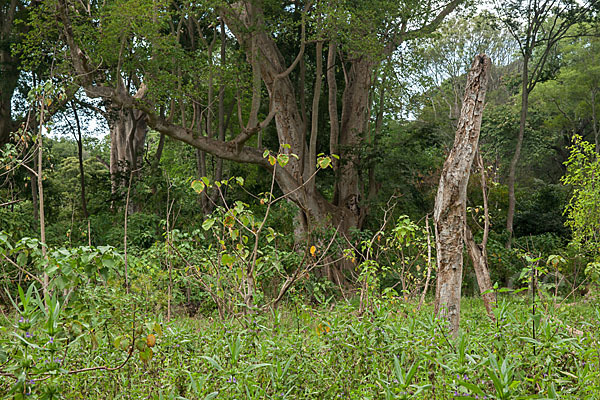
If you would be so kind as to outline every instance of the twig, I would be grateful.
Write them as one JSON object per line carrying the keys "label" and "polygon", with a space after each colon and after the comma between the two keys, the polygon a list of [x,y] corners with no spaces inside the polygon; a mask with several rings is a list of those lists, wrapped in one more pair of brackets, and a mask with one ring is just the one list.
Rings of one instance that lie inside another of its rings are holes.
{"label": "twig", "polygon": [[30,277],[35,280],[39,283],[43,285],[44,283],[41,279],[33,275],[20,266],[4,254],[1,255],[7,260],[7,261]]}
{"label": "twig", "polygon": [[456,352],[456,350],[454,346],[448,339],[446,336],[444,329],[440,326],[439,321],[436,321],[436,323],[442,334],[447,344],[452,348],[453,352],[457,353]]}
{"label": "twig", "polygon": [[428,249],[427,262],[428,266],[426,280],[424,289],[418,305],[417,310],[419,310],[424,302],[425,298],[428,288],[431,276],[432,267],[431,260],[431,241],[428,216],[427,214],[426,219],[427,242]]}
{"label": "twig", "polygon": [[125,275],[126,293],[129,294],[128,266],[127,238],[128,218],[129,204],[130,196],[130,192],[133,176],[134,173],[139,171],[142,168],[130,171],[130,176],[128,186],[124,216],[124,253]]}

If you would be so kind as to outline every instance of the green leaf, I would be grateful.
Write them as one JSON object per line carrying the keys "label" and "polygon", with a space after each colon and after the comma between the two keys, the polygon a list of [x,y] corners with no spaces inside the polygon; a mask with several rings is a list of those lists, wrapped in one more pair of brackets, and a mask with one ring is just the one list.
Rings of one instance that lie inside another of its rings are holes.
{"label": "green leaf", "polygon": [[279,164],[281,167],[285,167],[288,164],[289,160],[289,156],[285,154],[280,154],[279,156],[278,154],[277,160]]}
{"label": "green leaf", "polygon": [[215,220],[214,218],[211,218],[207,219],[203,222],[202,227],[205,231],[207,231],[211,229],[215,222]]}
{"label": "green leaf", "polygon": [[326,169],[331,163],[331,159],[328,157],[320,157],[318,161],[317,166],[321,168],[322,169]]}
{"label": "green leaf", "polygon": [[23,267],[26,265],[28,257],[26,253],[19,253],[19,255],[17,257],[17,264],[22,267]]}
{"label": "green leaf", "polygon": [[147,347],[146,347],[144,351],[140,352],[139,356],[142,361],[146,363],[150,361],[152,359],[153,355],[153,351],[151,348]]}
{"label": "green leaf", "polygon": [[19,335],[15,333],[11,334],[16,337],[21,341],[27,345],[36,349],[39,349],[40,347],[26,340],[26,339]]}
{"label": "green leaf", "polygon": [[488,375],[492,381],[497,393],[497,394],[502,395],[503,391],[503,385],[500,380],[500,379],[491,369],[487,368],[485,368],[486,371]]}
{"label": "green leaf", "polygon": [[261,363],[259,364],[255,364],[248,367],[245,370],[246,373],[250,372],[256,369],[265,367],[273,365],[269,363]]}
{"label": "green leaf", "polygon": [[226,253],[221,256],[221,260],[222,264],[229,266],[231,266],[233,265],[235,261],[235,257],[234,257],[227,253]]}
{"label": "green leaf", "polygon": [[204,182],[196,180],[194,180],[191,185],[192,189],[198,193],[200,193],[199,194],[203,192],[206,186]]}
{"label": "green leaf", "polygon": [[110,269],[114,269],[116,264],[114,259],[113,258],[103,257],[101,262],[103,266]]}
{"label": "green leaf", "polygon": [[460,385],[464,387],[472,393],[480,396],[486,396],[486,395],[480,388],[473,384],[468,382],[463,381],[459,381]]}
{"label": "green leaf", "polygon": [[219,363],[218,361],[211,357],[207,356],[200,356],[198,357],[204,359],[207,361],[214,367],[218,370],[220,371],[224,369],[223,368]]}

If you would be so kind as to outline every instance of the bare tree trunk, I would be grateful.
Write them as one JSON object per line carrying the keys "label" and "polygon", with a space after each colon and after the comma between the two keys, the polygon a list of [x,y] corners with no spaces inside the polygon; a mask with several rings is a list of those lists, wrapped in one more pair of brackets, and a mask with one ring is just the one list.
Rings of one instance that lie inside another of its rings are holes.
{"label": "bare tree trunk", "polygon": [[[223,20],[220,21],[220,36],[221,40],[220,55],[221,77],[220,81],[221,81],[218,94],[218,107],[217,116],[218,120],[217,122],[218,126],[217,131],[219,140],[224,141],[226,132],[225,113],[225,104],[224,100],[225,92],[225,84],[222,77],[222,71],[226,62],[226,40],[225,25]],[[220,181],[223,176],[223,158],[217,158],[214,169],[214,181]],[[219,193],[216,187],[212,189],[211,197],[211,201],[209,202],[207,211],[211,213],[216,203],[219,202]]]}
{"label": "bare tree trunk", "polygon": [[[38,141],[37,178],[39,209],[40,237],[42,248],[42,254],[45,261],[47,264],[47,250],[46,246],[45,223],[44,201],[43,180],[43,143],[42,139],[43,135],[43,129],[45,97],[42,97],[39,121]],[[43,273],[43,287],[44,301],[46,301],[46,296],[48,293],[49,277],[45,270]]]}
{"label": "bare tree trunk", "polygon": [[4,76],[2,79],[2,87],[0,87],[0,147],[2,146],[10,140],[10,134],[13,128],[13,122],[11,112],[12,108],[11,106],[12,94],[13,90],[8,83],[4,83]]}
{"label": "bare tree trunk", "polygon": [[172,309],[172,290],[173,286],[172,271],[172,264],[171,255],[172,239],[171,226],[170,222],[172,206],[174,202],[171,202],[170,197],[170,193],[171,183],[167,177],[167,192],[166,225],[166,242],[167,240],[165,259],[168,270],[168,282],[167,305],[167,322],[171,321]]}
{"label": "bare tree trunk", "polygon": [[[316,71],[311,116],[311,130],[308,153],[308,166],[305,166],[305,171],[308,167],[308,176],[312,176],[316,170],[317,156],[318,119],[319,109],[319,101],[321,96],[322,76],[322,58],[323,42],[319,41],[316,45]],[[315,191],[315,179],[311,179],[307,189],[310,191]]]}
{"label": "bare tree trunk", "polygon": [[[348,74],[348,82],[344,90],[339,143],[341,158],[339,169],[339,178],[336,185],[334,196],[334,204],[345,208],[349,211],[346,217],[348,226],[359,227],[358,223],[360,212],[360,201],[359,178],[358,174],[359,158],[355,149],[363,142],[363,135],[369,116],[369,95],[371,84],[371,78],[373,70],[373,62],[367,59],[361,59],[353,61]],[[342,229],[345,233],[348,229]]]}
{"label": "bare tree trunk", "polygon": [[489,273],[487,251],[487,243],[489,235],[489,230],[490,224],[487,191],[487,179],[483,159],[480,152],[477,153],[477,159],[481,174],[481,183],[484,211],[484,228],[482,241],[479,245],[474,241],[473,236],[468,224],[465,224],[465,241],[469,255],[473,263],[474,269],[476,274],[477,280],[487,313],[493,319],[495,318],[492,310],[495,305],[496,300]]}
{"label": "bare tree trunk", "polygon": [[[206,152],[196,148],[196,160],[197,178],[200,179],[203,177],[207,177],[206,158]],[[209,205],[210,204],[207,193],[203,192],[199,197],[198,195],[198,201],[200,205],[203,215],[208,215],[212,210]]]}
{"label": "bare tree trunk", "polygon": [[487,258],[487,252],[485,247],[476,243],[469,227],[466,223],[465,226],[465,241],[469,255],[472,260],[478,284],[484,303],[484,305],[488,314],[492,319],[494,318],[492,310],[495,304],[495,297],[489,273]]}
{"label": "bare tree trunk", "polygon": [[515,190],[516,170],[522,147],[525,129],[528,110],[528,98],[529,94],[528,79],[528,69],[529,57],[524,55],[522,77],[522,91],[520,121],[517,142],[514,154],[510,164],[508,179],[508,198],[509,202],[508,206],[506,226],[509,236],[506,244],[506,248],[510,248],[512,244],[513,229],[513,225],[516,203]]}
{"label": "bare tree trunk", "polygon": [[130,171],[138,170],[142,162],[142,153],[145,142],[147,130],[146,118],[145,114],[137,110],[118,107],[112,110],[109,120],[111,142],[110,159],[110,165],[111,185],[113,194],[126,187]]}
{"label": "bare tree trunk", "polygon": [[489,57],[479,54],[475,59],[468,75],[461,115],[458,122],[454,145],[445,163],[442,171],[434,208],[434,219],[436,236],[437,264],[438,271],[435,308],[436,313],[448,319],[453,336],[457,335],[459,330],[463,259],[463,240],[466,210],[466,192],[472,163],[477,149],[488,77],[491,64]]}
{"label": "bare tree trunk", "polygon": [[37,170],[37,158],[34,158],[33,162],[33,166],[31,171],[29,171],[30,177],[30,181],[32,196],[33,216],[35,220],[39,220],[38,187],[37,178],[36,174],[32,172]]}
{"label": "bare tree trunk", "polygon": [[77,132],[78,158],[80,174],[80,187],[81,203],[82,209],[85,219],[89,219],[85,190],[85,180],[83,160],[83,151],[82,136],[80,120],[74,103],[71,103],[73,112],[75,117]]}
{"label": "bare tree trunk", "polygon": [[[335,42],[330,42],[328,51],[327,62],[327,74],[326,72],[328,88],[328,105],[330,125],[330,154],[338,155],[339,124],[337,96],[337,86],[335,74],[336,54],[337,46]],[[332,162],[334,171],[336,170],[339,162],[335,159]]]}

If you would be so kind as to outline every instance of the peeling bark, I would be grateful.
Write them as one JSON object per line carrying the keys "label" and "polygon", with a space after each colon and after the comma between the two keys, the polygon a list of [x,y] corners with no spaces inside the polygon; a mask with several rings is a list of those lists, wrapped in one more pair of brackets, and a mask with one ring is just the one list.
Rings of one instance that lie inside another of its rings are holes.
{"label": "peeling bark", "polygon": [[484,303],[484,305],[489,316],[494,320],[494,315],[492,310],[495,304],[496,300],[489,273],[488,265],[487,252],[485,247],[475,242],[471,231],[468,225],[465,223],[465,241],[470,258],[471,258],[476,275],[477,281]]}
{"label": "peeling bark", "polygon": [[436,237],[437,261],[437,279],[435,313],[449,319],[451,332],[455,337],[458,333],[459,327],[463,260],[463,250],[466,209],[466,191],[473,159],[477,150],[488,77],[491,64],[489,57],[479,54],[475,59],[468,75],[464,98],[453,147],[444,164],[436,197],[434,211],[434,221]]}
{"label": "peeling bark", "polygon": [[[330,125],[330,154],[338,155],[339,123],[337,97],[337,86],[335,74],[336,54],[337,46],[335,42],[330,42],[328,51],[327,64],[327,69],[328,99],[328,105]],[[339,162],[335,159],[332,162],[334,171],[336,170]]]}
{"label": "peeling bark", "polygon": [[480,178],[482,193],[484,212],[484,224],[482,241],[479,245],[474,241],[473,236],[468,224],[465,224],[465,242],[467,246],[468,252],[473,264],[477,279],[478,285],[488,314],[493,321],[495,318],[492,310],[496,303],[496,297],[493,291],[493,288],[489,272],[487,252],[487,243],[489,235],[490,222],[489,213],[487,183],[486,172],[481,153],[478,151],[477,157],[478,165],[480,169]]}
{"label": "peeling bark", "polygon": [[109,116],[110,137],[111,139],[110,164],[111,186],[114,195],[118,190],[127,186],[128,177],[130,172],[138,169],[142,163],[142,152],[145,142],[147,130],[146,116],[138,110],[113,107]]}

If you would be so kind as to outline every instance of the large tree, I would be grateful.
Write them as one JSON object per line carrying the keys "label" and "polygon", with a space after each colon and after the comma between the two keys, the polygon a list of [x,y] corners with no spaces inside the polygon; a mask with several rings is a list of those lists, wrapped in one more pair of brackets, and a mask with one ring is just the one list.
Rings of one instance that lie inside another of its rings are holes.
{"label": "large tree", "polygon": [[[431,33],[460,4],[462,0],[423,2],[417,1],[391,2],[382,0],[371,4],[347,4],[343,2],[292,2],[284,4],[265,1],[224,2],[210,9],[182,3],[131,1],[115,1],[84,8],[80,2],[57,0],[55,7],[57,24],[68,47],[73,74],[89,96],[103,98],[123,109],[144,113],[148,126],[171,138],[185,142],[218,158],[260,165],[270,172],[274,168],[263,156],[263,150],[256,146],[255,137],[275,121],[276,144],[271,150],[295,154],[284,168],[276,168],[276,183],[299,208],[304,229],[323,222],[338,227],[341,234],[347,234],[351,228],[359,228],[364,218],[359,170],[361,161],[356,150],[373,127],[371,123],[373,76],[382,61],[390,58],[403,42]],[[226,23],[246,61],[236,67],[219,64],[220,72],[227,68],[251,72],[250,104],[246,108],[234,75],[231,91],[237,93],[239,128],[236,135],[210,135],[205,125],[213,109],[195,109],[198,93],[204,86],[197,84],[199,63],[214,62],[214,58],[187,51],[178,33],[184,31],[191,37],[203,36],[205,30],[217,24],[217,17]],[[329,114],[329,150],[340,155],[332,198],[326,198],[314,183],[319,133],[318,115],[325,109]],[[325,75],[329,89],[327,109],[319,107]],[[167,116],[162,110],[175,103],[181,116]],[[113,51],[112,60],[102,56],[108,47]],[[305,93],[312,93],[311,107],[306,106]],[[262,83],[266,89],[266,101],[262,101]],[[168,29],[169,23],[176,26],[176,30]],[[124,74],[131,78],[123,84]]]}

